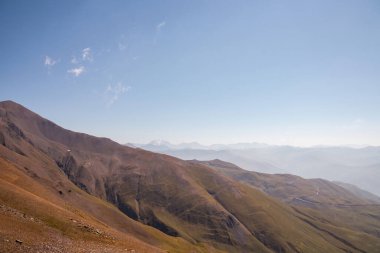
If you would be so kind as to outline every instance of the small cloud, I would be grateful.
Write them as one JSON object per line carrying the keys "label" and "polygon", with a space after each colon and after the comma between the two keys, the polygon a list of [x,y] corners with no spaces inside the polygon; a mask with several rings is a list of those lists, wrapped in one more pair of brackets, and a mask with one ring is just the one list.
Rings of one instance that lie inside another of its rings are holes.
{"label": "small cloud", "polygon": [[156,31],[159,32],[160,32],[162,28],[166,25],[166,21],[162,21],[162,22],[156,25]]}
{"label": "small cloud", "polygon": [[162,28],[166,26],[166,21],[163,21],[159,23],[156,26],[156,32],[154,36],[153,43],[154,44],[156,44],[159,36],[160,36],[160,35]]}
{"label": "small cloud", "polygon": [[121,52],[122,51],[126,50],[127,46],[127,45],[128,44],[119,42],[118,44],[118,48]]}
{"label": "small cloud", "polygon": [[79,62],[79,60],[74,56],[72,57],[70,62],[73,64],[78,64]]}
{"label": "small cloud", "polygon": [[121,33],[120,38],[118,42],[118,47],[119,51],[124,51],[126,50],[128,45],[126,37],[123,33],[122,35]]}
{"label": "small cloud", "polygon": [[82,51],[82,60],[85,61],[93,61],[93,58],[92,53],[90,48],[84,48]]}
{"label": "small cloud", "polygon": [[106,99],[107,106],[110,106],[119,99],[120,96],[132,88],[130,86],[126,86],[124,85],[120,82],[118,82],[118,83],[114,85],[108,84],[104,94]]}
{"label": "small cloud", "polygon": [[57,62],[57,61],[48,56],[45,56],[44,65],[48,67],[50,67],[54,66]]}
{"label": "small cloud", "polygon": [[71,69],[67,71],[69,73],[75,76],[76,77],[77,77],[82,74],[85,70],[84,66],[79,66],[81,67]]}

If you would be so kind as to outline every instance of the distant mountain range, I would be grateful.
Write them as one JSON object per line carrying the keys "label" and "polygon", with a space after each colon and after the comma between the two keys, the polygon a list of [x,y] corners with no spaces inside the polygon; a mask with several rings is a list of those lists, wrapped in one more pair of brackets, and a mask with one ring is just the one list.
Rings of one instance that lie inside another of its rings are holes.
{"label": "distant mountain range", "polygon": [[214,145],[206,146],[195,143],[186,143],[175,145],[165,141],[155,141],[147,144],[132,144],[137,147],[152,151],[170,155],[187,160],[195,159],[200,160],[208,160],[219,159],[233,163],[247,170],[269,173],[285,173],[298,175],[307,178],[321,178],[349,183],[359,186],[359,187],[380,196],[380,147],[334,147],[322,146],[305,148],[288,146],[277,146],[258,143],[243,143],[227,145]]}
{"label": "distant mountain range", "polygon": [[140,144],[130,143],[124,144],[131,147],[138,147],[154,151],[177,150],[189,149],[194,150],[212,150],[216,151],[230,149],[241,149],[260,148],[269,147],[270,145],[259,143],[245,143],[227,144],[223,144],[203,145],[197,142],[186,142],[177,144],[173,144],[167,141],[163,140],[154,140],[146,144]]}
{"label": "distant mountain range", "polygon": [[[180,150],[184,149],[203,150],[211,150],[215,151],[226,150],[240,150],[260,148],[287,147],[300,148],[300,147],[285,145],[272,145],[263,143],[253,142],[247,142],[227,144],[218,144],[204,145],[197,142],[185,142],[177,144],[174,144],[168,141],[164,140],[154,140],[150,142],[145,144],[137,143],[126,143],[125,145],[132,147],[137,147],[159,151],[170,150]],[[363,145],[352,144],[350,145],[333,146],[329,145],[319,145],[308,147],[304,148],[342,148],[359,149],[373,147],[375,146]]]}
{"label": "distant mountain range", "polygon": [[369,198],[365,192],[325,180],[311,180],[292,175],[274,175],[249,171],[227,162],[219,160],[200,161],[196,160],[187,161],[166,155],[121,145],[107,138],[101,138],[65,129],[12,101],[0,102],[0,252],[149,252],[193,252],[197,253],[242,252],[361,252],[380,252],[380,204],[376,198]]}

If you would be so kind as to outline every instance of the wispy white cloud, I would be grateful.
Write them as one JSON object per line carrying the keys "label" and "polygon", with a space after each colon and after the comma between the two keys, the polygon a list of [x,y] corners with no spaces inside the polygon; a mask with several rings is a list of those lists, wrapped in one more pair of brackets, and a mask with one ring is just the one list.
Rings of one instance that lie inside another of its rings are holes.
{"label": "wispy white cloud", "polygon": [[162,28],[166,25],[166,21],[164,21],[160,22],[160,23],[156,25],[156,31],[159,32],[160,32]]}
{"label": "wispy white cloud", "polygon": [[166,26],[166,22],[165,20],[161,22],[156,25],[156,30],[153,41],[153,44],[156,44],[159,36],[160,36],[161,32],[161,30]]}
{"label": "wispy white cloud", "polygon": [[128,45],[127,39],[125,35],[123,34],[121,34],[117,44],[118,44],[118,47],[119,51],[125,51],[127,49]]}
{"label": "wispy white cloud", "polygon": [[79,62],[79,60],[74,56],[72,57],[70,62],[73,64],[78,64]]}
{"label": "wispy white cloud", "polygon": [[44,64],[45,66],[50,67],[54,66],[57,62],[57,61],[52,58],[48,56],[45,56]]}
{"label": "wispy white cloud", "polygon": [[85,61],[93,61],[93,57],[92,52],[90,48],[84,48],[82,51],[82,60]]}
{"label": "wispy white cloud", "polygon": [[85,69],[84,66],[79,66],[81,67],[71,69],[67,71],[69,73],[76,77],[80,76],[83,72],[84,74]]}
{"label": "wispy white cloud", "polygon": [[122,42],[119,42],[118,44],[118,48],[121,52],[122,51],[126,50],[127,46],[127,44]]}
{"label": "wispy white cloud", "polygon": [[108,84],[106,89],[104,93],[106,101],[107,106],[111,106],[113,104],[118,100],[121,95],[125,93],[131,89],[131,86],[126,86],[124,85],[120,82],[118,82],[118,83],[114,85]]}

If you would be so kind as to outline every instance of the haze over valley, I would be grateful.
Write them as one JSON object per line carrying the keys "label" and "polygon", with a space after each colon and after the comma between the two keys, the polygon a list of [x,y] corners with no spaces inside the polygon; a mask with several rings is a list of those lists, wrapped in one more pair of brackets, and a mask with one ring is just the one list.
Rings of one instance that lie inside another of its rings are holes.
{"label": "haze over valley", "polygon": [[195,142],[191,143],[184,143],[176,145],[163,141],[153,141],[147,144],[132,144],[131,146],[138,147],[152,151],[170,155],[187,160],[197,159],[198,160],[208,160],[219,159],[233,163],[247,170],[268,173],[285,173],[297,175],[307,178],[321,178],[349,183],[353,184],[373,193],[380,195],[380,179],[379,175],[380,167],[380,147],[375,146],[359,147],[346,147],[342,146],[338,147],[305,147],[277,146],[258,143],[243,143],[226,145],[218,144],[206,146]]}

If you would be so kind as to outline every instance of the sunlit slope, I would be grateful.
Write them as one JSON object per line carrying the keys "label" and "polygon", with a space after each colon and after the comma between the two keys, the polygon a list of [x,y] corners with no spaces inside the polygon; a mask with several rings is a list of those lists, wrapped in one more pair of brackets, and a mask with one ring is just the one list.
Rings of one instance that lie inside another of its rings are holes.
{"label": "sunlit slope", "polygon": [[378,203],[367,198],[362,198],[332,182],[321,179],[305,179],[298,176],[287,174],[269,174],[250,171],[245,170],[233,164],[219,160],[212,160],[210,161],[193,161],[196,163],[204,164],[216,169],[229,177],[256,187],[268,194],[289,203],[303,202],[305,204],[312,202],[324,204],[339,205],[353,205],[378,204]]}
{"label": "sunlit slope", "polygon": [[229,177],[253,187],[261,190],[283,202],[288,203],[297,214],[298,218],[321,232],[328,234],[347,246],[355,249],[360,252],[380,252],[380,206],[378,202],[365,198],[361,198],[347,190],[331,182],[320,179],[304,179],[297,176],[281,174],[274,175],[254,172],[244,170],[233,164],[218,160],[210,161],[192,161],[195,163],[205,164]]}
{"label": "sunlit slope", "polygon": [[[113,205],[105,201],[90,195],[74,185],[49,156],[30,142],[25,140],[25,135],[12,124],[8,125],[1,117],[0,146],[0,213],[1,217],[0,234],[0,252],[35,252],[39,251],[58,252],[87,252],[91,249],[95,252],[125,252],[125,249],[134,249],[138,252],[164,252],[168,250],[172,252],[217,252],[212,247],[199,244],[195,246],[178,237],[171,237],[160,231],[149,226],[144,225],[131,219]],[[14,241],[21,240],[24,242],[20,245]]]}

